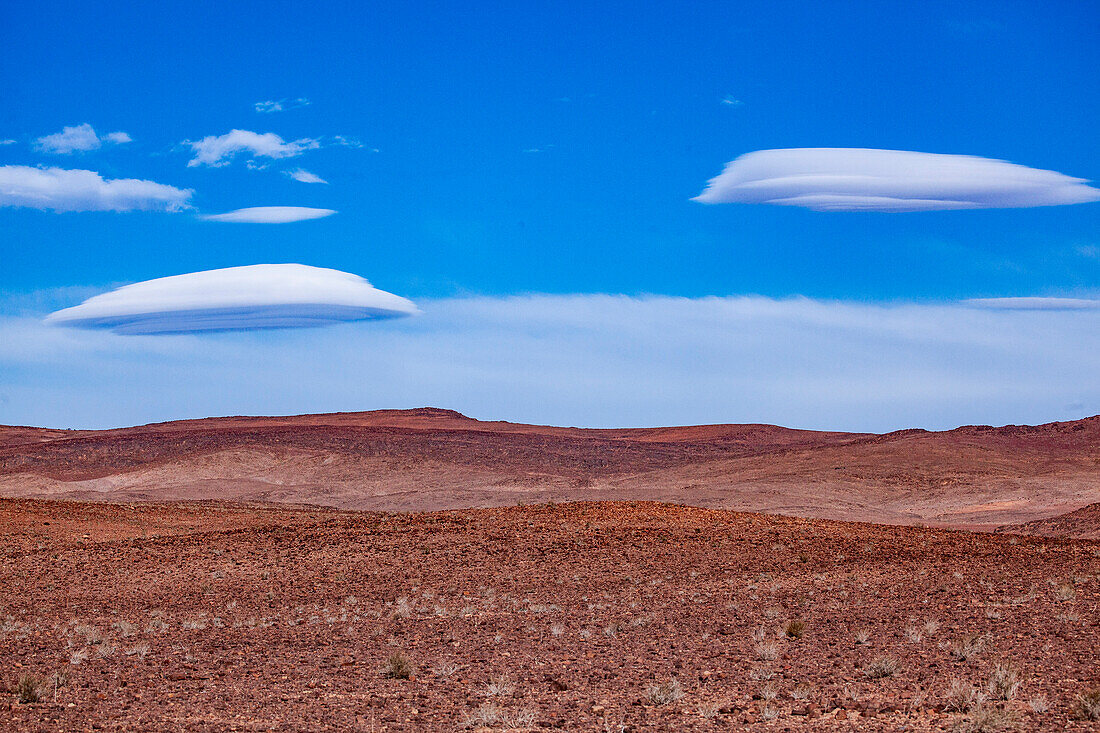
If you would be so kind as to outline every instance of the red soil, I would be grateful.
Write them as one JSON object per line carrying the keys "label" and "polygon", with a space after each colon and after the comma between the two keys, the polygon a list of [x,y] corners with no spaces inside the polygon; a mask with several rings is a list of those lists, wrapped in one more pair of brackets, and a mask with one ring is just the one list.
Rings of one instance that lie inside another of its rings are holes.
{"label": "red soil", "polygon": [[[0,728],[12,730],[282,730],[451,731],[489,723],[491,731],[515,723],[517,728],[579,731],[846,730],[947,730],[976,723],[980,714],[1006,717],[1022,730],[1094,730],[1096,724],[1077,719],[1076,698],[1100,683],[1096,626],[1100,613],[1100,543],[800,519],[644,503],[586,503],[395,515],[302,508],[190,503],[175,505],[0,500],[0,682],[27,676],[44,701],[20,703],[13,694],[0,697]],[[950,681],[985,688],[997,662],[1010,667],[1020,685],[1009,700],[991,702],[965,713],[948,710]],[[400,651],[414,667],[411,680],[383,677],[385,659]],[[684,696],[662,705],[649,689],[676,679]],[[896,661],[896,670],[881,679],[870,674],[879,658]],[[800,639],[776,630],[790,619],[806,622]],[[965,660],[952,652],[971,637],[977,650]]]}
{"label": "red soil", "polygon": [[1100,503],[1096,503],[1071,512],[1046,519],[1032,521],[1016,525],[1008,525],[999,529],[999,531],[1021,534],[1029,534],[1056,537],[1074,537],[1100,540]]}

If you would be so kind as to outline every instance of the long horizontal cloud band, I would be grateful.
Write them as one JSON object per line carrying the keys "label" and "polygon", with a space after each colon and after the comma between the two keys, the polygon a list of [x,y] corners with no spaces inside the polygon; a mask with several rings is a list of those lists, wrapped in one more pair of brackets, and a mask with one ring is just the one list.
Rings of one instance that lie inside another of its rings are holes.
{"label": "long horizontal cloud band", "polygon": [[801,299],[632,297],[599,295],[540,295],[425,300],[422,317],[372,322],[368,335],[342,328],[238,333],[232,339],[133,337],[108,332],[44,327],[38,318],[0,317],[0,393],[5,423],[100,427],[218,414],[276,414],[440,405],[485,418],[595,426],[762,422],[829,429],[882,430],[911,427],[942,428],[971,423],[1032,423],[1100,414],[1100,310],[995,310],[956,304],[872,304]]}
{"label": "long horizontal cloud band", "polygon": [[159,334],[276,328],[295,328],[327,325],[340,322],[399,317],[418,313],[416,306],[402,297],[375,288],[366,280],[350,273],[295,264],[256,265],[192,273],[136,283],[89,299],[80,305],[53,313],[46,318],[47,323],[85,328],[109,329],[121,334]]}
{"label": "long horizontal cloud band", "polygon": [[1081,179],[1002,161],[972,156],[855,148],[802,148],[755,151],[728,163],[720,175],[710,180],[704,191],[693,200],[705,203],[759,203],[802,207],[820,211],[868,211],[901,212],[940,210],[1032,207],[1084,203],[1100,200],[1100,191]]}

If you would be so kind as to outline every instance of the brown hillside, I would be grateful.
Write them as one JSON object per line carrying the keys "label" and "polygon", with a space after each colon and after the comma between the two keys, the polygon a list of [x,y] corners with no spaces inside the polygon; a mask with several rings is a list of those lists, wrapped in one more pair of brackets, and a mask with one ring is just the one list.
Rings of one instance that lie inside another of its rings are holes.
{"label": "brown hillside", "polygon": [[129,501],[193,499],[306,503],[345,508],[412,511],[590,499],[651,499],[699,506],[862,521],[986,528],[1050,518],[1100,500],[1100,418],[1035,426],[970,426],[944,432],[911,430],[879,435],[796,430],[766,425],[718,425],[636,429],[585,429],[477,421],[450,410],[427,409],[278,417],[229,417],[175,422],[104,431],[69,431],[10,428],[0,430],[0,495]]}

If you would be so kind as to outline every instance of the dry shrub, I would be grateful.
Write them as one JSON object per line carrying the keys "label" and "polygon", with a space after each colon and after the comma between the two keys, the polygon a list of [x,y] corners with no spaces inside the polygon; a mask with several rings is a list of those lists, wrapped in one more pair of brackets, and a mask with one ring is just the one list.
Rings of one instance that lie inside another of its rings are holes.
{"label": "dry shrub", "polygon": [[413,675],[413,668],[410,661],[400,652],[395,652],[387,659],[382,673],[384,677],[391,679],[410,679]]}
{"label": "dry shrub", "polygon": [[898,671],[898,661],[892,657],[880,656],[868,663],[864,669],[864,674],[871,679],[880,679],[892,676]]}
{"label": "dry shrub", "polygon": [[1017,673],[1006,664],[996,663],[991,670],[987,686],[987,692],[992,700],[1006,701],[1015,697],[1020,685]]}
{"label": "dry shrub", "polygon": [[20,703],[27,704],[40,702],[44,696],[43,690],[45,685],[40,678],[30,675],[20,675],[11,691],[17,696]]}
{"label": "dry shrub", "polygon": [[1018,718],[1015,712],[1003,708],[981,705],[971,711],[968,717],[958,728],[962,733],[995,733],[999,731],[1014,729],[1018,726]]}
{"label": "dry shrub", "polygon": [[985,695],[968,682],[958,679],[952,679],[944,693],[944,706],[946,711],[965,712],[984,706]]}
{"label": "dry shrub", "polygon": [[1076,591],[1073,585],[1068,583],[1063,583],[1056,588],[1055,593],[1057,599],[1063,601],[1073,600],[1076,596]]}
{"label": "dry shrub", "polygon": [[674,678],[666,682],[653,685],[646,689],[646,698],[655,705],[663,705],[678,700],[684,696],[684,692],[678,680]]}
{"label": "dry shrub", "polygon": [[760,642],[755,645],[755,653],[758,659],[764,661],[773,661],[779,657],[779,646],[774,642],[767,642]]}
{"label": "dry shrub", "polygon": [[804,621],[795,619],[787,622],[784,628],[784,632],[787,637],[793,639],[800,639],[805,632],[807,624]]}
{"label": "dry shrub", "polygon": [[979,634],[973,634],[961,638],[944,646],[948,652],[958,661],[966,661],[976,656],[984,650],[986,643],[986,638]]}
{"label": "dry shrub", "polygon": [[496,675],[490,679],[485,688],[485,694],[490,697],[497,696],[502,697],[512,695],[515,689],[515,683],[508,675]]}
{"label": "dry shrub", "polygon": [[1074,715],[1077,719],[1095,721],[1100,720],[1100,688],[1095,688],[1078,695],[1075,701],[1073,709]]}

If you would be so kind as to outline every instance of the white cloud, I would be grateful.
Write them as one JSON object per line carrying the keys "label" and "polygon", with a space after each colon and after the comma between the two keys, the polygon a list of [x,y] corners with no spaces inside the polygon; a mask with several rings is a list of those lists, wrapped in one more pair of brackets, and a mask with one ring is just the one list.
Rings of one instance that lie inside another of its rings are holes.
{"label": "white cloud", "polygon": [[132,138],[127,133],[120,131],[109,133],[101,137],[97,135],[93,127],[87,123],[75,126],[65,126],[61,132],[41,137],[35,141],[35,148],[42,152],[58,154],[70,154],[76,152],[85,152],[98,149],[105,143],[118,144],[131,142]]}
{"label": "white cloud", "polygon": [[991,298],[969,299],[963,302],[967,305],[978,308],[1006,310],[1081,310],[1100,309],[1100,300],[1090,299],[1049,297],[1005,297],[1001,298]]}
{"label": "white cloud", "polygon": [[709,181],[704,191],[693,199],[704,203],[763,203],[803,207],[819,211],[868,211],[901,212],[960,209],[1011,208],[1083,203],[1100,200],[1100,190],[1087,186],[1086,181],[1051,171],[1035,169],[998,160],[970,156],[853,148],[809,148],[755,151],[728,163],[722,173]]}
{"label": "white cloud", "polygon": [[314,327],[343,322],[414,315],[418,311],[411,301],[373,287],[367,280],[346,272],[297,264],[265,264],[205,271],[156,279],[125,286],[89,299],[79,305],[52,313],[45,319],[48,324],[112,330],[120,334],[154,334],[211,331]]}
{"label": "white cloud", "polygon": [[188,208],[193,191],[140,179],[104,179],[95,171],[52,168],[41,168],[13,165],[0,167],[0,206],[24,207],[62,212],[81,211],[131,211],[135,210],[178,211]]}
{"label": "white cloud", "polygon": [[254,106],[255,111],[259,113],[272,113],[301,107],[309,105],[311,101],[306,98],[300,98],[289,100],[284,98],[279,100],[271,100],[256,102]]}
{"label": "white cloud", "polygon": [[[333,145],[358,149],[361,149],[366,147],[359,139],[340,135],[335,135],[331,137]],[[367,148],[369,152],[379,153],[379,148]]]}
{"label": "white cloud", "polygon": [[327,184],[328,182],[315,174],[300,168],[286,172],[288,176],[297,181],[305,183],[316,183]]}
{"label": "white cloud", "polygon": [[0,146],[5,146],[15,144],[17,141],[14,139],[2,139],[4,140],[0,140]]}
{"label": "white cloud", "polygon": [[736,98],[731,95],[727,95],[721,99],[721,104],[732,107],[739,107],[744,106],[745,103],[741,100]]}
{"label": "white cloud", "polygon": [[120,336],[109,332],[44,327],[37,318],[0,318],[0,399],[5,423],[87,427],[133,424],[174,418],[232,414],[284,414],[430,405],[453,408],[480,418],[570,425],[603,426],[760,422],[815,428],[882,431],[908,427],[947,428],[963,424],[1035,423],[1100,413],[1100,310],[1019,311],[989,310],[953,304],[872,304],[754,297],[697,298],[590,295],[534,295],[438,299],[419,302],[423,316],[327,329],[169,337]]}
{"label": "white cloud", "polygon": [[290,223],[299,221],[323,218],[338,213],[334,210],[317,208],[282,206],[270,206],[266,207],[254,207],[244,208],[221,214],[202,216],[204,220],[233,223],[248,223],[271,224]]}
{"label": "white cloud", "polygon": [[184,145],[190,146],[196,155],[188,164],[189,168],[204,165],[219,167],[228,164],[238,153],[248,151],[252,156],[276,159],[295,157],[308,150],[320,148],[320,140],[307,138],[287,142],[275,133],[260,133],[244,130],[235,129],[223,135],[217,136],[209,136],[197,141],[184,141]]}

